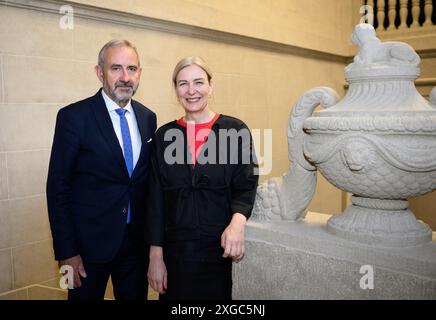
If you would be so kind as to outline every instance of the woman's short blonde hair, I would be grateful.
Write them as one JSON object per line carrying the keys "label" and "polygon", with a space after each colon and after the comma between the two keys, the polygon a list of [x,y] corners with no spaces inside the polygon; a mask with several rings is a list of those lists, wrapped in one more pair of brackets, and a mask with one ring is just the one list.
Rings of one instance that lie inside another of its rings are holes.
{"label": "woman's short blonde hair", "polygon": [[191,65],[196,65],[202,69],[204,70],[207,75],[208,81],[210,82],[212,78],[212,73],[210,69],[202,58],[198,56],[188,56],[179,61],[175,67],[173,73],[172,80],[175,87],[177,86],[176,79],[178,74],[182,69]]}

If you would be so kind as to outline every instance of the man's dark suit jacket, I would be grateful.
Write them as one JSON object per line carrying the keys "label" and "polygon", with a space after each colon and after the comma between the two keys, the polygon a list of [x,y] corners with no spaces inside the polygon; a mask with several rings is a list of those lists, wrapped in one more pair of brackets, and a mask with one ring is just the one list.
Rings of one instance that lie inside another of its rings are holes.
{"label": "man's dark suit jacket", "polygon": [[149,161],[152,148],[151,140],[156,129],[156,114],[136,101],[131,102],[140,132],[142,144],[139,159],[130,178],[129,176],[122,151],[100,89],[96,95],[63,108],[58,112],[47,181],[47,203],[56,260],[63,260],[79,254],[87,262],[108,262],[114,258],[122,242],[126,226],[127,208],[130,200],[131,212],[130,229],[135,237],[144,242],[145,199],[147,191],[146,184],[149,168]]}

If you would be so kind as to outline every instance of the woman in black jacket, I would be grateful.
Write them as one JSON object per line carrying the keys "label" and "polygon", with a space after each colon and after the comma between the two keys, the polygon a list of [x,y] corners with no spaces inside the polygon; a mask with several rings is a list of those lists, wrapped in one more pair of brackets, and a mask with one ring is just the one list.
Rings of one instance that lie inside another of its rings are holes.
{"label": "woman in black jacket", "polygon": [[238,262],[243,258],[245,250],[244,241],[245,224],[251,213],[254,201],[258,179],[256,162],[251,135],[246,125],[238,119],[216,113],[209,108],[208,102],[213,90],[211,72],[202,59],[198,57],[186,57],[177,64],[173,73],[173,83],[179,101],[185,112],[184,116],[178,120],[167,123],[157,130],[154,141],[154,155],[151,162],[153,170],[150,179],[150,196],[148,200],[147,227],[146,233],[150,244],[150,261],[148,273],[149,284],[160,294],[160,299],[172,300],[177,299],[231,299],[232,285],[232,261]]}

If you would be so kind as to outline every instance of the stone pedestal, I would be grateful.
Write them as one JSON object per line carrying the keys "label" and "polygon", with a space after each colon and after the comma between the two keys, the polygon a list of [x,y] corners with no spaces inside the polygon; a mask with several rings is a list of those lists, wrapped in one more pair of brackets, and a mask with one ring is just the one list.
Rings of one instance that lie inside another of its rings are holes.
{"label": "stone pedestal", "polygon": [[234,274],[233,299],[436,299],[436,233],[433,231],[433,241],[422,245],[403,248],[390,248],[378,247],[347,241],[333,235],[326,230],[326,222],[332,216],[308,212],[305,221],[280,221],[264,222],[248,221],[246,231],[246,257],[239,263],[234,265]]}

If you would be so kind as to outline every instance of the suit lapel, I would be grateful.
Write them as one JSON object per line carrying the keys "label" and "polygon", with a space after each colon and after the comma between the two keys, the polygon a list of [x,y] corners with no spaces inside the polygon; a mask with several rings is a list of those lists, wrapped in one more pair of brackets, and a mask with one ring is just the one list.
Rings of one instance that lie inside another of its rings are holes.
{"label": "suit lapel", "polygon": [[135,173],[137,168],[141,166],[138,164],[140,164],[144,157],[144,147],[147,142],[146,140],[149,136],[148,131],[147,120],[146,114],[139,109],[141,108],[137,106],[136,102],[132,100],[132,107],[134,111],[141,138],[141,148],[138,161],[136,165],[132,174],[132,177]]}
{"label": "suit lapel", "polygon": [[94,97],[95,102],[95,106],[93,109],[94,114],[101,132],[104,137],[109,147],[112,151],[118,162],[124,169],[127,175],[128,174],[123,155],[122,150],[115,132],[113,126],[109,113],[106,106],[100,89]]}

